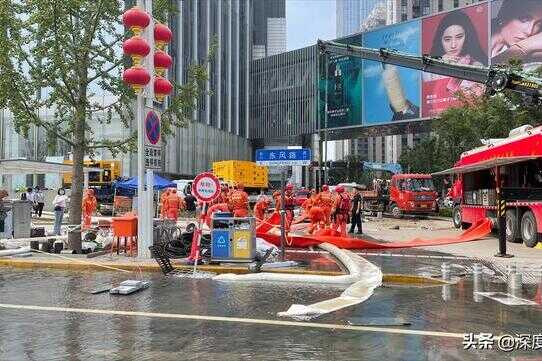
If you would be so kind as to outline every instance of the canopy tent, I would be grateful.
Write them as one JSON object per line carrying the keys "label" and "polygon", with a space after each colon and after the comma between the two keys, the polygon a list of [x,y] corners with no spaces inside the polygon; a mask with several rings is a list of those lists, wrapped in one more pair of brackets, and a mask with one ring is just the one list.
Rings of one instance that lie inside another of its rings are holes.
{"label": "canopy tent", "polygon": [[[153,190],[161,190],[167,188],[177,188],[177,185],[173,182],[154,174],[154,179],[153,181],[154,185]],[[138,177],[133,177],[123,181],[115,181],[115,185],[117,189],[132,190],[137,190],[138,186]]]}
{"label": "canopy tent", "polygon": [[520,156],[516,157],[496,158],[491,159],[481,162],[467,165],[459,166],[442,171],[431,174],[434,176],[440,176],[454,174],[459,174],[470,173],[478,171],[485,170],[501,166],[523,162],[539,158],[538,156]]}
{"label": "canopy tent", "polygon": [[[39,174],[59,174],[72,172],[72,165],[68,164],[21,159],[7,159],[9,160],[0,159],[0,174],[5,175]],[[88,174],[90,172],[102,172],[102,168],[84,167],[83,172]]]}

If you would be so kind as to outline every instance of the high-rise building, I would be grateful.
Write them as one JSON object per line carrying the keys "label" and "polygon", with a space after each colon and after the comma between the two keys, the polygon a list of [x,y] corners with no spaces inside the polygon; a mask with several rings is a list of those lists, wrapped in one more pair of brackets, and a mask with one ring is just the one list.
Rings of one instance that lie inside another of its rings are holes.
{"label": "high-rise building", "polygon": [[262,0],[183,0],[179,11],[172,16],[170,23],[174,37],[169,50],[175,61],[170,73],[175,82],[186,83],[190,64],[205,63],[208,56],[213,39],[216,43],[216,54],[208,64],[209,78],[205,87],[207,92],[198,100],[197,107],[192,116],[193,120],[189,127],[176,129],[176,135],[169,140],[164,150],[164,171],[173,175],[191,176],[209,169],[214,161],[229,159],[251,159],[251,148],[248,139],[249,105],[249,85],[250,64],[252,60],[253,38],[256,29],[253,20],[254,9]]}
{"label": "high-rise building", "polygon": [[483,0],[386,0],[387,6],[387,24],[392,24],[432,14],[439,12],[451,10],[455,8],[474,4]]}
{"label": "high-rise building", "polygon": [[383,2],[386,0],[336,0],[336,36],[339,37],[347,36],[360,31],[361,26],[378,4]]}
{"label": "high-rise building", "polygon": [[254,27],[253,34],[253,59],[258,59],[287,51],[286,24],[286,11],[285,0],[255,0],[253,7]]}

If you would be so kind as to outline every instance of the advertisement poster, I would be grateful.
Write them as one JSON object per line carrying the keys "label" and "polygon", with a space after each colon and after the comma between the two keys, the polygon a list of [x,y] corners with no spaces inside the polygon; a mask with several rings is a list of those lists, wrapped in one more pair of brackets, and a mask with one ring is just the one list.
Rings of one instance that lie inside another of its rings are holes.
{"label": "advertisement poster", "polygon": [[[321,128],[333,128],[357,125],[361,125],[362,111],[362,90],[361,88],[362,60],[358,58],[329,54],[327,77],[322,63],[321,66],[320,75],[320,110]],[[361,46],[361,35],[360,34],[343,39],[337,40],[339,42]],[[327,121],[325,115],[325,110],[326,98],[328,103],[327,112]],[[323,63],[324,57],[321,58]]]}
{"label": "advertisement poster", "polygon": [[512,59],[518,59],[522,60],[525,70],[530,71],[534,70],[542,65],[542,0],[496,0],[491,2],[491,30],[490,55],[492,64],[503,64]]}
{"label": "advertisement poster", "polygon": [[[422,23],[422,47],[423,53],[454,63],[473,65],[488,65],[488,28],[487,24],[488,14],[487,3],[454,11],[424,19]],[[422,117],[434,117],[450,107],[460,105],[457,96],[462,93],[467,96],[474,95],[481,95],[485,90],[484,85],[434,74],[424,73],[422,89]]]}
{"label": "advertisement poster", "polygon": [[[363,61],[363,88],[366,89],[363,99],[364,105],[363,125],[373,125],[411,119],[420,118],[420,71],[395,66],[373,61]],[[388,48],[415,55],[420,55],[420,21],[412,21],[384,28],[364,34],[363,45],[370,48]]]}

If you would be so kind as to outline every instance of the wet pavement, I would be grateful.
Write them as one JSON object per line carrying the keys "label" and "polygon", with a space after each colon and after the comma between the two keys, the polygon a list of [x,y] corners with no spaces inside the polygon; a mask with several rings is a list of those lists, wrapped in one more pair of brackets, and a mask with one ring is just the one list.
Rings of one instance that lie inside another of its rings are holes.
{"label": "wet pavement", "polygon": [[[308,324],[275,323],[271,321],[292,321],[277,317],[276,313],[288,309],[292,303],[308,304],[338,296],[342,290],[333,287],[256,283],[221,283],[207,279],[165,278],[160,274],[145,273],[140,275],[153,282],[149,289],[129,296],[91,295],[90,291],[99,286],[140,276],[105,272],[23,271],[4,268],[0,275],[0,360],[296,360],[539,360],[542,351],[517,351],[509,353],[497,350],[496,343],[493,350],[463,350],[462,337],[464,333],[521,334],[542,334],[542,291],[539,285],[524,286],[522,297],[540,302],[535,306],[507,306],[486,298],[474,298],[472,282],[466,277],[454,285],[422,288],[385,286],[377,289],[370,299],[359,305],[317,318]],[[410,322],[411,326],[370,329],[346,329],[342,327],[352,317],[401,317]],[[485,281],[484,291],[504,290],[505,285]],[[386,260],[385,268],[401,267],[400,261]],[[26,305],[58,308],[54,309],[27,309]],[[113,311],[134,311],[138,314],[121,315]],[[174,318],[170,315],[188,315],[186,319]],[[88,310],[104,310],[103,314],[92,313]],[[419,336],[415,331],[428,332]]]}

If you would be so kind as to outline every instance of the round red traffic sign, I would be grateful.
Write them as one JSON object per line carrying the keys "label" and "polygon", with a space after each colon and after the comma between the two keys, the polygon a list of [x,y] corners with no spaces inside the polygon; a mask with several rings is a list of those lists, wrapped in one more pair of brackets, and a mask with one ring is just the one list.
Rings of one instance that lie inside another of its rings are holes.
{"label": "round red traffic sign", "polygon": [[192,187],[192,193],[199,201],[206,202],[211,202],[219,196],[220,192],[220,183],[217,177],[212,173],[207,172],[198,175],[194,180]]}

